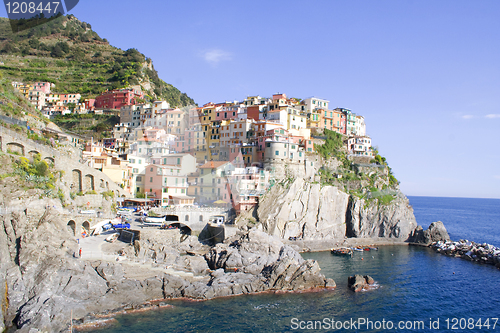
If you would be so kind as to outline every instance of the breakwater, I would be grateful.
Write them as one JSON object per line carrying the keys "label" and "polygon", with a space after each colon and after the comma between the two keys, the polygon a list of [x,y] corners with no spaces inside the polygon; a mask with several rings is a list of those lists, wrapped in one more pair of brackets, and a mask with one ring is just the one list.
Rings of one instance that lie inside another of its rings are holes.
{"label": "breakwater", "polygon": [[488,264],[494,265],[498,268],[500,268],[500,248],[494,246],[486,243],[481,244],[466,240],[461,240],[457,242],[451,241],[439,241],[432,244],[431,248],[440,253],[450,256],[459,257],[463,259]]}

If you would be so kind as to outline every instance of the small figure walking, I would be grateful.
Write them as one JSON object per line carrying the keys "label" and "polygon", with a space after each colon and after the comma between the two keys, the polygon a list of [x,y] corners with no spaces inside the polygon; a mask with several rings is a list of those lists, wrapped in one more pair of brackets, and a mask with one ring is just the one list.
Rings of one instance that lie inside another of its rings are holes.
{"label": "small figure walking", "polygon": [[82,250],[80,247],[79,252],[79,256],[81,259],[82,254]]}

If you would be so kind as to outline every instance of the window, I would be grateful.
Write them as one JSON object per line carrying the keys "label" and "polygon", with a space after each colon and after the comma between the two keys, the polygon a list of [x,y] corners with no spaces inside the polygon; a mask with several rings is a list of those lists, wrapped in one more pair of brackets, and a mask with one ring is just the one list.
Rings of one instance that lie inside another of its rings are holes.
{"label": "window", "polygon": [[279,156],[279,151],[275,151],[275,155],[278,156]]}
{"label": "window", "polygon": [[141,176],[137,176],[136,179],[137,183],[138,182],[142,181],[142,177]]}
{"label": "window", "polygon": [[154,182],[153,181],[153,178],[151,176],[150,178],[150,183]]}

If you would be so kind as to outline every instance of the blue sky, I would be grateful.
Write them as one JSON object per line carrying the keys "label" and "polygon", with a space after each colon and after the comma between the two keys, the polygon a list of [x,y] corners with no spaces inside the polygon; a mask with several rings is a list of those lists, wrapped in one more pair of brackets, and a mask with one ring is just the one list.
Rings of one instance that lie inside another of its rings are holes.
{"label": "blue sky", "polygon": [[[125,49],[134,47],[152,59],[161,78],[185,92],[200,105],[210,101],[241,100],[250,95],[270,96],[274,93],[283,92],[292,97],[306,98],[312,96],[328,99],[331,107],[345,107],[365,117],[369,134],[382,155],[387,158],[406,195],[414,195],[500,198],[500,1],[425,1],[237,1],[104,1],[82,0],[70,13],[92,25],[93,29],[115,46]],[[0,15],[6,16],[4,7]]]}

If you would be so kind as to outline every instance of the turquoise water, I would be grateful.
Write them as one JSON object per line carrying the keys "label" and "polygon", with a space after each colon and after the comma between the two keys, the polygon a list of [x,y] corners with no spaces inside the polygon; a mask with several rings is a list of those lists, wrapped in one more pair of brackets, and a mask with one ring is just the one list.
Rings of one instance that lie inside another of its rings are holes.
{"label": "turquoise water", "polygon": [[[500,330],[500,323],[493,329],[494,318],[500,318],[500,271],[492,266],[478,264],[437,254],[427,248],[403,246],[386,246],[377,251],[355,253],[353,259],[333,256],[328,252],[308,253],[302,256],[318,260],[325,276],[334,278],[337,283],[337,290],[312,293],[280,294],[266,294],[225,298],[202,302],[172,301],[173,308],[117,317],[118,324],[95,332],[253,332],[276,332],[301,331],[300,325],[305,328],[316,323],[316,328],[332,331],[329,326],[340,321],[349,328],[341,331],[364,332],[387,332],[391,322],[394,331],[411,331],[415,332],[444,331],[490,332]],[[467,238],[499,245],[500,200],[409,197],[419,224],[426,226],[434,221],[443,220],[452,238]],[[347,277],[353,274],[371,275],[379,285],[378,289],[360,293],[353,293],[347,289]],[[478,319],[483,324],[488,317],[490,328],[479,328]],[[412,329],[398,329],[399,324],[407,327]],[[432,330],[430,320],[436,329]],[[350,326],[352,320],[354,327]]]}

